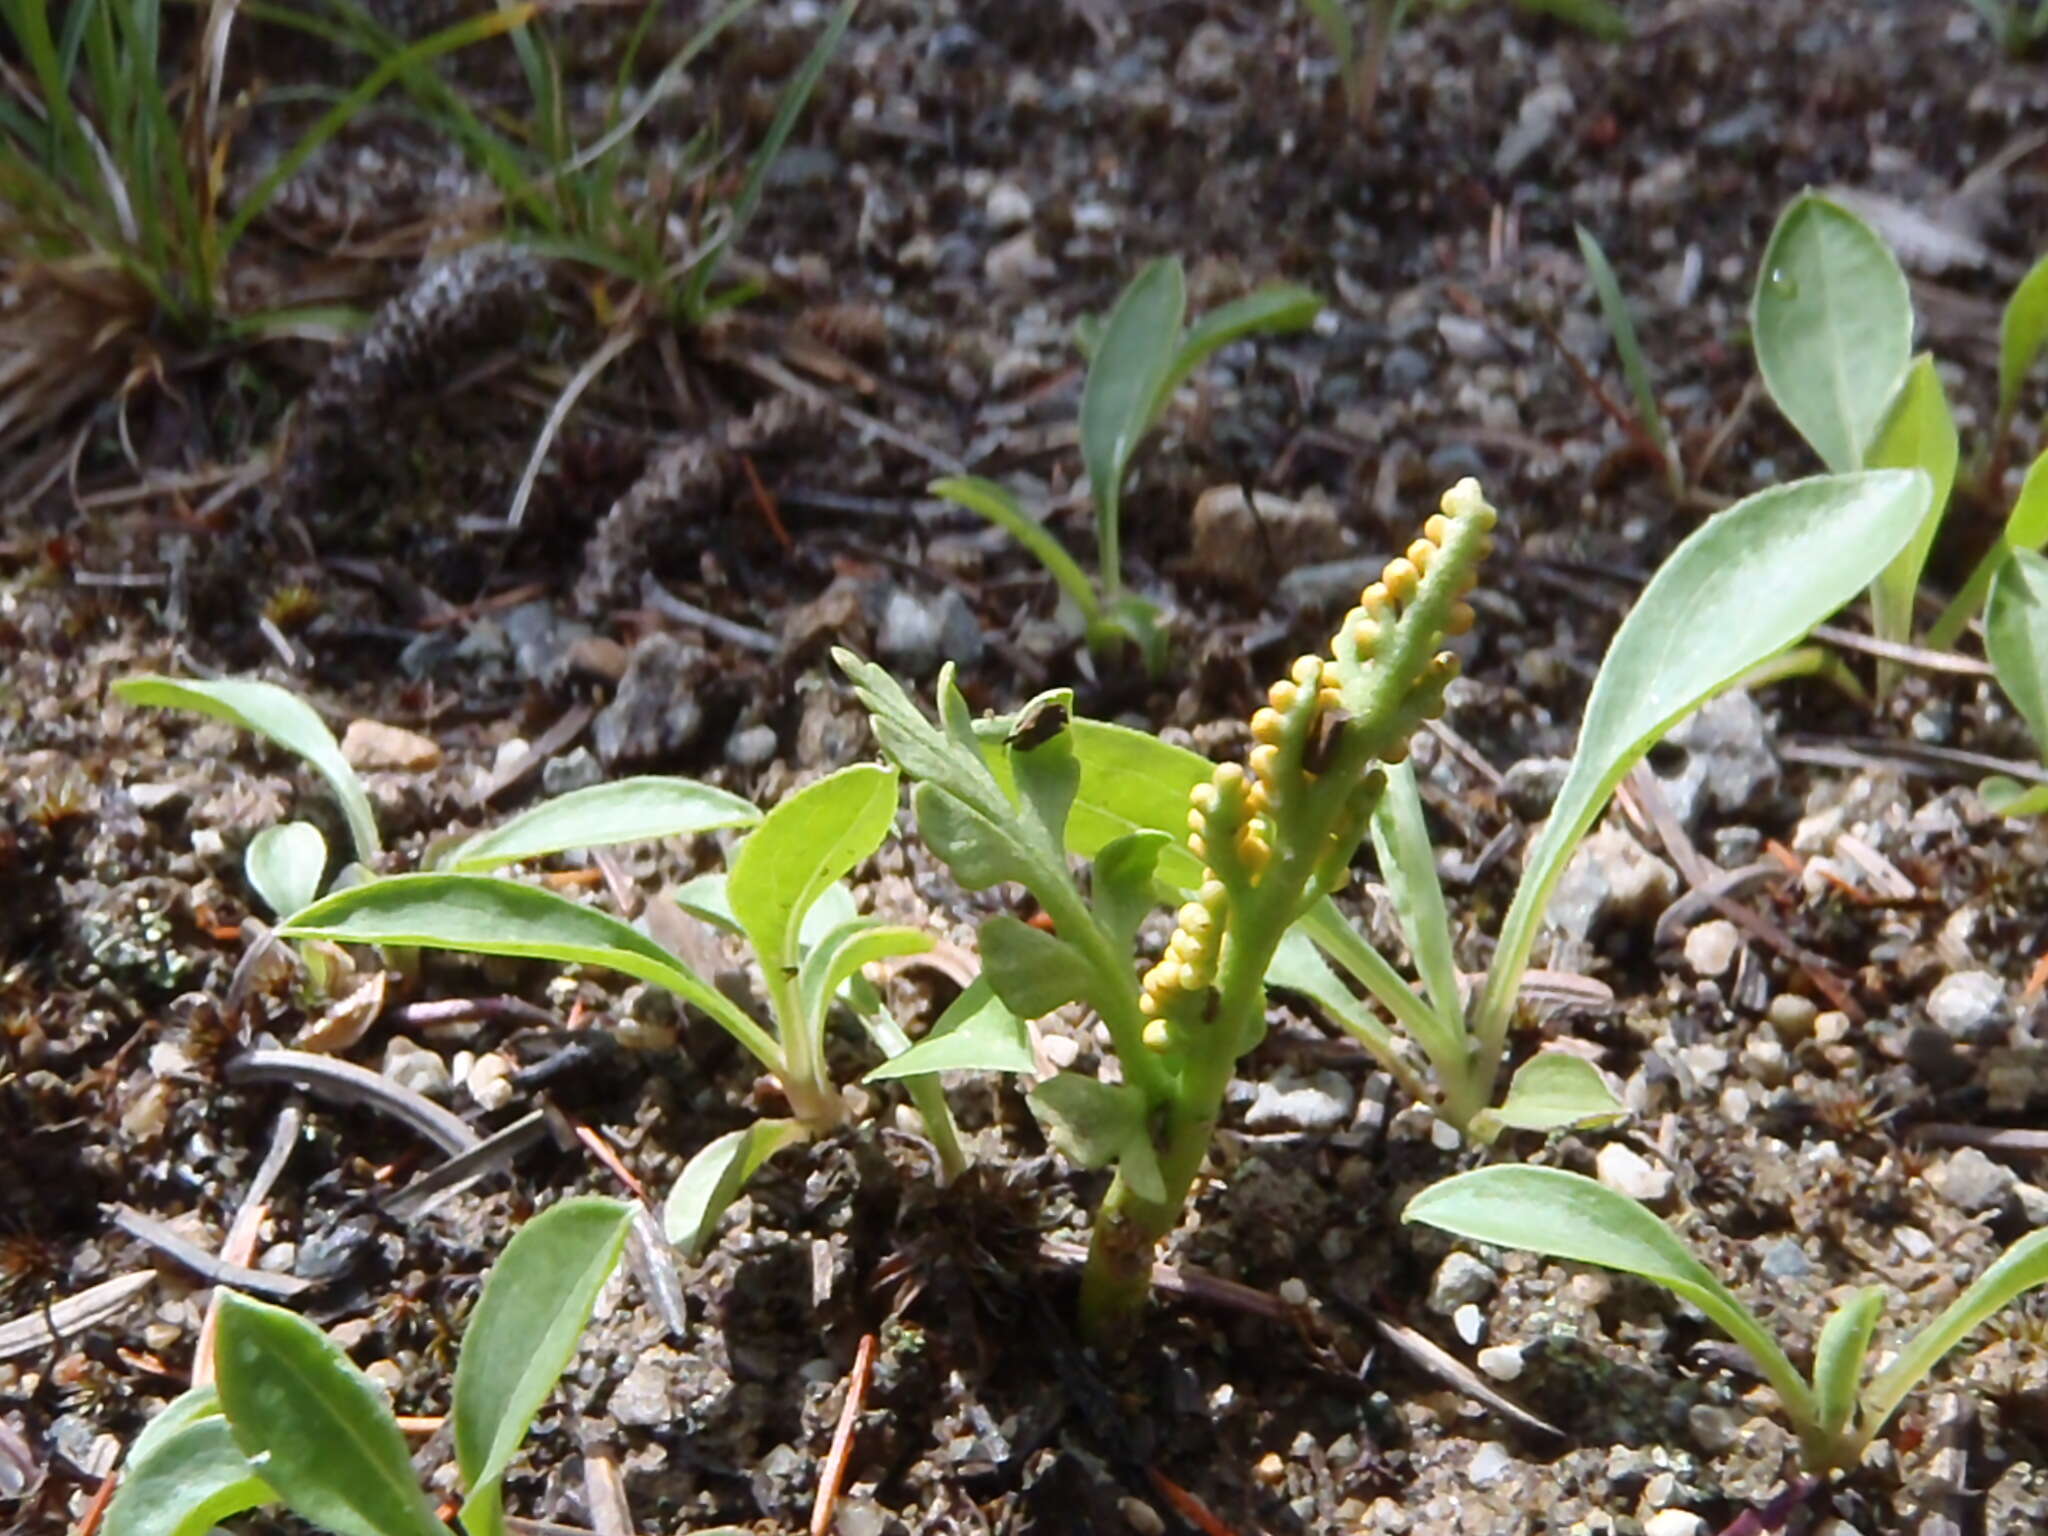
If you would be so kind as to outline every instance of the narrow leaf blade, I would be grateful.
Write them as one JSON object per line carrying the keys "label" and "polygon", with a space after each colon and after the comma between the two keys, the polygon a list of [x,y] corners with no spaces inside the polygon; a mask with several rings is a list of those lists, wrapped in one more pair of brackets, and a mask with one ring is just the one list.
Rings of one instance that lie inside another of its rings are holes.
{"label": "narrow leaf blade", "polygon": [[1103,584],[1112,593],[1120,583],[1118,533],[1121,485],[1127,466],[1162,402],[1161,393],[1179,347],[1185,311],[1185,282],[1179,260],[1165,257],[1144,267],[1120,297],[1105,326],[1085,381],[1080,409],[1080,433],[1084,466],[1095,501],[1100,535]]}
{"label": "narrow leaf blade", "polygon": [[579,1196],[556,1204],[521,1226],[491,1269],[462,1345],[453,1386],[453,1413],[457,1458],[472,1498],[493,1489],[578,1346],[601,1288],[617,1264],[632,1218],[632,1208],[618,1200]]}
{"label": "narrow leaf blade", "polygon": [[327,784],[344,811],[359,859],[370,863],[381,849],[374,812],[362,785],[324,722],[306,702],[279,686],[250,679],[184,680],[145,674],[116,681],[113,692],[129,704],[187,710],[220,719],[265,737],[305,760]]}
{"label": "narrow leaf blade", "polygon": [[1959,438],[1956,424],[1932,357],[1924,353],[1915,359],[1882,430],[1869,451],[1871,468],[1923,469],[1933,482],[1928,512],[1901,552],[1884,568],[1872,588],[1873,627],[1880,639],[1906,644],[1912,637],[1915,600],[1924,566],[1946,508],[1959,461]]}
{"label": "narrow leaf blade", "polygon": [[1831,470],[1839,473],[1865,468],[1867,451],[1909,363],[1912,328],[1911,300],[1905,277],[1889,248],[1863,221],[1841,206],[1809,191],[1794,199],[1782,215],[1765,251],[1753,304],[1753,327],[1760,370],[1773,400]]}
{"label": "narrow leaf blade", "polygon": [[1296,284],[1276,283],[1262,286],[1246,296],[1208,311],[1189,327],[1161,388],[1161,406],[1186,378],[1223,347],[1251,335],[1295,333],[1312,325],[1324,305],[1316,292]]}
{"label": "narrow leaf blade", "polygon": [[2001,318],[1999,384],[1999,412],[2001,419],[2009,419],[2015,410],[2025,380],[2048,338],[2048,256],[2042,257],[2026,274],[2006,305]]}
{"label": "narrow leaf blade", "polygon": [[287,1310],[224,1292],[216,1341],[217,1390],[237,1447],[290,1511],[341,1536],[447,1536],[413,1473],[406,1443],[381,1393],[319,1329]]}
{"label": "narrow leaf blade", "polygon": [[1936,1364],[1986,1320],[2019,1296],[2048,1282],[2048,1232],[2036,1232],[2020,1240],[1904,1347],[1892,1364],[1871,1381],[1863,1396],[1863,1431],[1876,1435],[1902,1400],[1932,1371]]}
{"label": "narrow leaf blade", "polygon": [[448,872],[479,872],[573,849],[661,839],[756,824],[762,819],[758,808],[736,795],[682,777],[644,776],[589,787],[558,796],[465,841],[440,862]]}
{"label": "narrow leaf blade", "polygon": [[1860,1289],[1828,1318],[1815,1345],[1813,1370],[1814,1395],[1821,1428],[1829,1437],[1838,1436],[1850,1425],[1872,1335],[1883,1309],[1885,1294],[1881,1286]]}

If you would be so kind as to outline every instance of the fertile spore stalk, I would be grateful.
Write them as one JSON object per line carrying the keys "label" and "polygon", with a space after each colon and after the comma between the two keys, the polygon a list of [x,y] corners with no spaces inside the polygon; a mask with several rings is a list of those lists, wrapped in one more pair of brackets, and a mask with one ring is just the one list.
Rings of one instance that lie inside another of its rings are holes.
{"label": "fertile spore stalk", "polygon": [[1457,657],[1439,646],[1474,623],[1467,602],[1497,517],[1469,478],[1448,492],[1420,538],[1365,591],[1332,640],[1329,657],[1299,657],[1252,719],[1249,765],[1224,764],[1191,792],[1188,847],[1207,866],[1196,898],[1183,906],[1165,953],[1143,978],[1144,1047],[1164,1066],[1165,1091],[1152,1106],[1150,1122],[1165,1187],[1164,1199],[1145,1199],[1118,1173],[1096,1221],[1082,1297],[1083,1326],[1098,1340],[1115,1339],[1146,1297],[1154,1248],[1177,1224],[1212,1137],[1236,1062],[1257,1044],[1265,1028],[1265,975],[1282,938],[1313,904],[1343,884],[1384,782],[1373,765],[1403,761],[1413,732],[1442,711],[1445,687],[1458,671]]}

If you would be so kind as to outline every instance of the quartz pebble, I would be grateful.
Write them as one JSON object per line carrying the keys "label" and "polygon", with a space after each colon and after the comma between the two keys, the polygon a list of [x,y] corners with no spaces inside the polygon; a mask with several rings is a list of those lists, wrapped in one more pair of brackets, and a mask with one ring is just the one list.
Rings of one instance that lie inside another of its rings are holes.
{"label": "quartz pebble", "polygon": [[1670,1170],[1652,1163],[1623,1143],[1609,1142],[1601,1147],[1595,1158],[1595,1172],[1600,1182],[1615,1191],[1652,1206],[1660,1205],[1669,1199],[1673,1188],[1673,1176]]}
{"label": "quartz pebble", "polygon": [[1725,974],[1732,963],[1740,943],[1740,933],[1733,923],[1725,919],[1715,919],[1698,925],[1685,936],[1684,953],[1687,964],[1695,975],[1703,979],[1717,978]]}
{"label": "quartz pebble", "polygon": [[1486,1347],[1476,1352],[1475,1363],[1480,1371],[1492,1379],[1503,1382],[1513,1381],[1521,1376],[1525,1368],[1525,1353],[1522,1345],[1501,1344]]}
{"label": "quartz pebble", "polygon": [[358,719],[349,723],[341,743],[342,754],[350,766],[360,771],[390,770],[405,771],[423,771],[438,766],[443,758],[438,743],[416,733],[369,719]]}
{"label": "quartz pebble", "polygon": [[1928,1181],[1943,1198],[1965,1214],[1976,1214],[1996,1209],[2005,1203],[2017,1184],[2017,1177],[2012,1169],[1994,1161],[1977,1148],[1969,1147],[1955,1152],[1928,1175]]}
{"label": "quartz pebble", "polygon": [[2007,1014],[2004,983],[1999,976],[1984,970],[1961,970],[1944,977],[1927,1000],[1927,1013],[1931,1021],[1954,1040],[1966,1044],[1991,1044],[2003,1033]]}
{"label": "quartz pebble", "polygon": [[1496,1274],[1486,1263],[1470,1253],[1460,1250],[1449,1253],[1440,1264],[1432,1280],[1427,1299],[1428,1309],[1439,1315],[1451,1315],[1464,1305],[1476,1303],[1490,1296],[1498,1283]]}

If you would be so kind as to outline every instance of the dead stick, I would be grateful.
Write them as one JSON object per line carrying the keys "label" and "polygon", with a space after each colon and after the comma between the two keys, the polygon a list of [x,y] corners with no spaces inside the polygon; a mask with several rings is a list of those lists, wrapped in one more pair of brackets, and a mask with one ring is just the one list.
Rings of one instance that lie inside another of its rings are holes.
{"label": "dead stick", "polygon": [[845,1402],[821,1476],[809,1530],[811,1536],[825,1536],[832,1524],[836,1503],[849,1463],[853,1437],[861,1413],[876,1348],[876,1335],[864,1334],[860,1341],[849,1377]]}

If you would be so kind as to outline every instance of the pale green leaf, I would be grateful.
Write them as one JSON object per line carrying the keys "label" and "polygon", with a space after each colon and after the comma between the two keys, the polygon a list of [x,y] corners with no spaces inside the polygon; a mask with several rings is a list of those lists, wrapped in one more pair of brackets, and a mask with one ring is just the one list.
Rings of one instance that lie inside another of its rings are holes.
{"label": "pale green leaf", "polygon": [[2048,542],[2048,452],[2043,452],[2030,464],[2003,531],[2005,541],[2015,547],[2038,551]]}
{"label": "pale green leaf", "polygon": [[153,1417],[124,1457],[115,1496],[107,1510],[104,1536],[205,1536],[218,1522],[275,1501],[277,1495],[260,1479],[236,1445],[213,1387],[191,1388]]}
{"label": "pale green leaf", "polygon": [[1875,1436],[1906,1395],[1916,1388],[1944,1357],[1976,1329],[2013,1300],[2048,1281],[2048,1232],[2034,1232],[2014,1245],[1945,1310],[1902,1348],[1896,1358],[1871,1381],[1862,1396],[1862,1430]]}
{"label": "pale green leaf", "polygon": [[[618,1263],[632,1218],[632,1208],[621,1201],[592,1197],[564,1199],[520,1226],[490,1271],[461,1345],[453,1386],[453,1425],[457,1457],[471,1498],[496,1514],[495,1486],[576,1351],[602,1287]],[[465,1506],[465,1527],[472,1536],[488,1536]]]}
{"label": "pale green leaf", "polygon": [[1609,1268],[1651,1280],[1696,1306],[1749,1352],[1804,1433],[1814,1424],[1811,1391],[1760,1322],[1691,1252],[1669,1227],[1641,1204],[1583,1175],[1545,1167],[1499,1164],[1433,1183],[1408,1203],[1401,1220],[1419,1222],[1476,1241]]}
{"label": "pale green leaf", "polygon": [[1886,1294],[1881,1287],[1861,1287],[1828,1318],[1815,1345],[1812,1377],[1817,1414],[1824,1433],[1833,1438],[1850,1426],[1872,1336],[1883,1309]]}
{"label": "pale green leaf", "polygon": [[1614,271],[1599,241],[1582,225],[1573,226],[1587,274],[1630,389],[1642,427],[1669,465],[1672,447],[1631,312]]}
{"label": "pale green leaf", "polygon": [[1371,837],[1381,878],[1387,886],[1400,927],[1435,1012],[1453,1033],[1462,1033],[1464,1010],[1446,905],[1412,763],[1384,765],[1385,786],[1370,820]]}
{"label": "pale green leaf", "polygon": [[691,835],[714,830],[755,825],[762,815],[750,802],[719,789],[679,777],[645,776],[587,787],[550,799],[499,826],[471,837],[438,863],[450,872],[479,872],[568,850]]}
{"label": "pale green leaf", "polygon": [[983,973],[1004,1005],[1026,1019],[1037,1018],[1065,1004],[1088,996],[1095,979],[1086,959],[1066,941],[1007,914],[999,914],[981,924],[979,936]]}
{"label": "pale green leaf", "polygon": [[412,1470],[409,1450],[383,1395],[318,1328],[287,1310],[222,1291],[215,1349],[218,1393],[236,1445],[259,1476],[294,1515],[344,1536],[448,1536]]}
{"label": "pale green leaf", "polygon": [[1871,468],[1924,469],[1933,486],[1927,514],[1905,546],[1880,574],[1872,589],[1873,626],[1880,639],[1903,644],[1912,639],[1915,601],[1925,563],[1946,509],[1959,461],[1959,433],[1932,357],[1923,353],[1915,359],[1868,457]]}
{"label": "pale green leaf", "polygon": [[1859,470],[1909,365],[1913,318],[1907,281],[1889,247],[1852,212],[1809,191],[1794,199],[1780,218],[1763,258],[1753,305],[1755,347],[1764,381],[1775,403],[1833,472]]}
{"label": "pale green leaf", "polygon": [[327,784],[343,810],[359,858],[368,864],[381,851],[373,808],[355,772],[342,755],[338,744],[318,714],[299,697],[271,683],[248,679],[182,680],[147,674],[115,682],[114,694],[130,704],[185,710],[205,714],[261,735],[304,759]]}
{"label": "pale green leaf", "polygon": [[1980,797],[1993,813],[2013,817],[2037,815],[2048,811],[2048,783],[2023,783],[2005,775],[1989,775],[1977,786]]}
{"label": "pale green leaf", "polygon": [[928,491],[980,515],[1011,534],[1035,556],[1086,621],[1094,619],[1099,602],[1094,583],[1041,520],[1033,517],[1011,491],[991,481],[971,475],[937,479],[927,487]]}
{"label": "pale green leaf", "polygon": [[797,962],[802,919],[823,892],[875,853],[893,827],[898,803],[898,776],[894,770],[875,764],[857,764],[825,777],[796,792],[770,811],[733,857],[728,878],[728,898],[764,966],[789,967]]}
{"label": "pale green leaf", "polygon": [[1029,884],[1037,871],[1033,860],[1008,828],[932,784],[919,783],[913,791],[912,802],[921,838],[967,890],[980,891],[1009,880]]}
{"label": "pale green leaf", "polygon": [[1160,389],[1152,417],[1156,419],[1180,384],[1222,347],[1254,334],[1283,334],[1301,331],[1313,324],[1324,304],[1319,294],[1296,284],[1276,283],[1262,286],[1241,298],[1206,312],[1189,327]]}
{"label": "pale green leaf", "polygon": [[691,1158],[663,1204],[663,1229],[668,1239],[692,1258],[700,1256],[715,1233],[717,1223],[757,1170],[778,1151],[806,1140],[808,1132],[800,1122],[789,1120],[762,1120],[716,1138]]}
{"label": "pale green leaf", "polygon": [[1568,1128],[1591,1128],[1623,1119],[1627,1112],[1599,1070],[1585,1059],[1566,1051],[1544,1051],[1530,1058],[1515,1074],[1503,1103],[1492,1114],[1501,1126],[1514,1129],[1547,1132]]}
{"label": "pale green leaf", "polygon": [[846,982],[870,962],[929,951],[935,945],[931,935],[913,927],[881,924],[878,919],[857,917],[836,927],[808,948],[799,967],[798,992],[801,1008],[810,1028],[821,1029],[825,1013]]}
{"label": "pale green leaf", "polygon": [[328,852],[324,835],[310,823],[294,821],[269,827],[257,833],[245,851],[244,869],[251,886],[273,913],[286,918],[316,900],[325,874]]}
{"label": "pale green leaf", "polygon": [[1063,1072],[1031,1089],[1030,1106],[1048,1124],[1054,1144],[1061,1153],[1083,1169],[1116,1165],[1125,1181],[1140,1198],[1157,1202],[1166,1199],[1163,1175],[1146,1126],[1145,1099],[1129,1084],[1111,1084],[1075,1073]]}
{"label": "pale green leaf", "polygon": [[2048,256],[2044,256],[2033,266],[2019,284],[2002,312],[2000,332],[1999,413],[2001,420],[2009,419],[2015,410],[2022,387],[2044,344],[2048,344]]}
{"label": "pale green leaf", "polygon": [[1027,1024],[1001,1002],[984,976],[980,977],[958,996],[920,1041],[867,1074],[863,1081],[879,1081],[959,1070],[1029,1073],[1037,1069]]}
{"label": "pale green leaf", "polygon": [[331,895],[299,913],[278,930],[282,937],[327,939],[333,942],[434,949],[601,966],[668,989],[701,1009],[774,1072],[781,1069],[782,1055],[774,1040],[728,998],[663,947],[614,917],[539,888],[479,875],[415,874],[378,880]]}
{"label": "pale green leaf", "polygon": [[1122,483],[1130,461],[1162,404],[1161,393],[1180,346],[1185,309],[1185,284],[1179,260],[1167,257],[1146,265],[1123,292],[1105,325],[1084,384],[1079,420],[1083,462],[1096,507],[1102,585],[1108,595],[1120,588],[1120,500]]}
{"label": "pale green leaf", "polygon": [[1475,1027],[1487,1059],[1497,1063],[1507,1024],[1544,909],[1569,857],[1628,771],[1680,719],[1748,669],[1792,645],[1868,585],[1912,535],[1926,514],[1932,487],[1921,471],[1888,470],[1805,480],[1767,489],[1714,516],[1683,541],[1652,578],[1610,645],[1586,706],[1577,751],[1542,833],[1531,849],[1488,976]]}
{"label": "pale green leaf", "polygon": [[1992,581],[1985,617],[1985,649],[2002,690],[2029,727],[2038,750],[2048,757],[2048,559],[2030,550],[2013,549]]}

